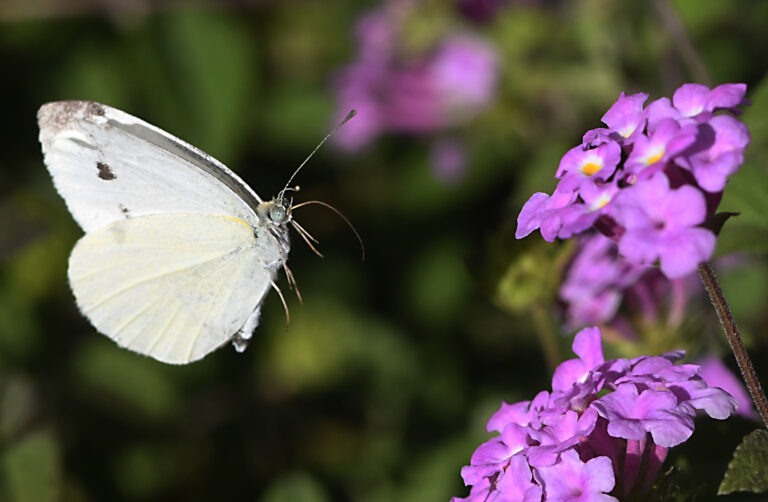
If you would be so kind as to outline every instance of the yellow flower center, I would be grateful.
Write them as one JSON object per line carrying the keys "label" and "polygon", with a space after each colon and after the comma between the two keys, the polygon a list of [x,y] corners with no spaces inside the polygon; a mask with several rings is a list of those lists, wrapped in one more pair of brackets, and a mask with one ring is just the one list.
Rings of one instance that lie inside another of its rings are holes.
{"label": "yellow flower center", "polygon": [[609,194],[603,193],[594,201],[590,208],[591,211],[595,211],[602,208],[608,204],[612,200]]}
{"label": "yellow flower center", "polygon": [[601,169],[601,165],[591,162],[589,162],[582,166],[582,172],[588,176],[590,176],[594,174]]}
{"label": "yellow flower center", "polygon": [[647,158],[647,162],[646,160],[647,165],[651,165],[657,162],[663,157],[664,153],[665,153],[663,149],[661,150],[655,154]]}

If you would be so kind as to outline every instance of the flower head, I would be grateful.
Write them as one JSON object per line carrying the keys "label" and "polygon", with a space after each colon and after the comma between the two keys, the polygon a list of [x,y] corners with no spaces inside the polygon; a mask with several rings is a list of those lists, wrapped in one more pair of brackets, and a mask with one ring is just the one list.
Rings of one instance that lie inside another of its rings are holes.
{"label": "flower head", "polygon": [[489,105],[495,93],[498,61],[495,48],[483,38],[456,32],[450,33],[440,40],[427,52],[407,55],[398,44],[404,16],[408,14],[407,9],[389,9],[385,7],[367,14],[359,21],[356,32],[358,50],[355,60],[337,72],[334,84],[340,117],[353,108],[358,111],[357,118],[339,131],[333,138],[337,145],[348,151],[360,150],[382,133],[402,133],[418,135],[436,132],[465,121]]}
{"label": "flower head", "polygon": [[[604,360],[598,328],[586,328],[576,335],[572,348],[579,358],[563,362],[555,371],[551,393],[542,390],[533,401],[505,404],[488,421],[488,430],[502,433],[479,447],[462,473],[465,483],[473,487],[468,497],[460,500],[613,501],[629,492],[639,497],[648,491],[666,456],[667,450],[687,440],[694,431],[693,419],[699,410],[718,420],[731,415],[736,407],[736,401],[722,389],[709,387],[698,374],[699,366],[674,364],[683,356],[682,350],[658,356],[643,356],[633,359]],[[616,484],[623,487],[624,494],[612,493]]]}
{"label": "flower head", "polygon": [[[743,161],[743,153],[749,142],[749,134],[745,126],[733,116],[719,112],[738,114],[737,106],[747,104],[744,95],[746,88],[743,84],[725,84],[712,89],[696,84],[686,84],[676,91],[672,100],[661,98],[642,108],[648,96],[643,93],[628,96],[623,93],[603,117],[606,128],[595,129],[585,134],[582,143],[564,154],[556,173],[559,182],[553,194],[536,193],[526,202],[518,218],[517,238],[521,238],[539,228],[545,240],[564,239],[594,228],[617,243],[620,254],[634,265],[660,265],[662,272],[671,279],[690,274],[703,261],[708,260],[714,250],[716,236],[708,226],[729,176],[736,172]],[[615,297],[605,294],[601,308],[606,311],[612,310]]]}

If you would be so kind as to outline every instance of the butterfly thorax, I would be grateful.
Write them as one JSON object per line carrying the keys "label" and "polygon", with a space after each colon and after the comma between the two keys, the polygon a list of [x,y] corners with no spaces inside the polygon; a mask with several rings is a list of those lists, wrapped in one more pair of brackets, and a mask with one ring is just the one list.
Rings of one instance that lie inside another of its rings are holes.
{"label": "butterfly thorax", "polygon": [[268,268],[279,268],[283,266],[287,259],[290,248],[289,232],[287,226],[291,219],[290,206],[288,201],[279,198],[260,203],[256,209],[258,223],[254,231],[257,241],[257,245],[263,249],[264,265]]}

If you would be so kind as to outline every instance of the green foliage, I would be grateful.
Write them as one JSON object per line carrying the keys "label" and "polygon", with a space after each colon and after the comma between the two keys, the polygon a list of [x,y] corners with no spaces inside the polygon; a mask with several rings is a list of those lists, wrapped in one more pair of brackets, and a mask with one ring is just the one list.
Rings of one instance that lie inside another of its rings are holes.
{"label": "green foliage", "polygon": [[131,422],[138,419],[157,421],[167,420],[177,415],[179,404],[179,398],[172,382],[166,377],[168,368],[149,358],[140,357],[119,348],[105,338],[92,335],[73,362],[73,372],[78,381],[78,391],[83,399],[87,400],[99,407]]}
{"label": "green foliage", "polygon": [[768,432],[764,429],[758,429],[747,435],[734,452],[733,459],[730,463],[718,490],[718,494],[722,495],[740,491],[747,491],[755,493],[762,493],[768,491]]}
{"label": "green foliage", "polygon": [[269,486],[266,492],[262,498],[262,502],[292,502],[296,501],[315,502],[326,502],[330,500],[323,490],[321,485],[311,477],[305,474],[298,473],[289,475],[277,480]]}
{"label": "green foliage", "polygon": [[59,500],[62,488],[62,468],[58,443],[51,431],[41,430],[28,433],[0,453],[0,470],[9,502],[55,502]]}

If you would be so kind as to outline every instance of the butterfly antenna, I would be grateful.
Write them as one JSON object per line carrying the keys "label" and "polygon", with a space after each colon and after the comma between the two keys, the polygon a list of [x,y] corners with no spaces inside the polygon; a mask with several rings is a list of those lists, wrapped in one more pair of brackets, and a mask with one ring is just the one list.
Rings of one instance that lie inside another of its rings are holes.
{"label": "butterfly antenna", "polygon": [[348,113],[344,119],[331,130],[306,158],[294,172],[278,195],[278,200],[282,201],[284,192],[288,190],[289,185],[297,174],[309,160],[330,137],[340,128],[356,115],[356,110],[353,109]]}
{"label": "butterfly antenna", "polygon": [[337,209],[331,205],[325,202],[316,200],[310,200],[291,206],[289,210],[292,211],[306,205],[314,204],[318,204],[323,206],[331,210],[337,214],[350,228],[353,232],[357,239],[360,245],[362,253],[362,260],[366,259],[365,258],[365,250],[363,242],[357,230],[352,224],[346,217],[346,216]]}

